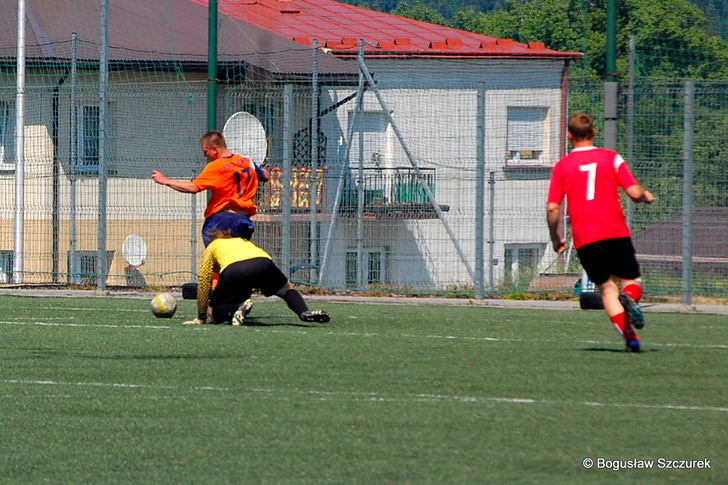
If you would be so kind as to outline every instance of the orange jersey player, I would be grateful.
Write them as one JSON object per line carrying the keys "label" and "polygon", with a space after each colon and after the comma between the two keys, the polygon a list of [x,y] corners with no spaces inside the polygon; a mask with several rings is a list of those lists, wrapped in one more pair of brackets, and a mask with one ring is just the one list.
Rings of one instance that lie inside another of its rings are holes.
{"label": "orange jersey player", "polygon": [[203,241],[206,247],[210,242],[208,235],[215,229],[229,229],[234,237],[250,238],[254,231],[254,225],[250,217],[255,215],[257,208],[254,200],[257,190],[259,181],[265,181],[269,179],[268,171],[257,166],[250,158],[230,152],[221,132],[211,131],[201,137],[200,142],[202,150],[209,162],[198,176],[191,181],[181,181],[168,178],[158,171],[153,171],[152,178],[158,184],[168,186],[177,191],[187,193],[196,193],[208,189],[211,194],[204,214],[205,220],[202,230]]}

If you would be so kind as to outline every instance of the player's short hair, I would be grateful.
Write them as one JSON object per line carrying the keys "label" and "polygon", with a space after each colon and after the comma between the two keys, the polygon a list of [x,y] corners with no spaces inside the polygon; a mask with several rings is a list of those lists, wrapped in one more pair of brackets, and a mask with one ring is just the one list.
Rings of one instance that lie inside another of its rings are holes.
{"label": "player's short hair", "polygon": [[210,241],[217,239],[226,238],[232,238],[232,230],[228,228],[224,228],[214,227],[206,232],[206,235],[209,237]]}
{"label": "player's short hair", "polygon": [[569,117],[568,124],[568,129],[574,139],[579,140],[592,139],[595,133],[593,126],[593,121],[592,117],[584,113],[574,113]]}
{"label": "player's short hair", "polygon": [[226,142],[224,137],[221,132],[215,131],[209,131],[203,135],[200,139],[200,144],[208,146],[214,146],[223,149],[227,149]]}

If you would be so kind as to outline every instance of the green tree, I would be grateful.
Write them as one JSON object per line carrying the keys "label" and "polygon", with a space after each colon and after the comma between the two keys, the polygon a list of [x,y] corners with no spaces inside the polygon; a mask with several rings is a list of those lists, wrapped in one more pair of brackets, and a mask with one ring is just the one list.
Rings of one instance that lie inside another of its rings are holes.
{"label": "green tree", "polygon": [[[644,0],[633,0],[627,3],[629,6],[628,17],[624,19],[620,42],[624,45],[628,40],[630,35],[634,35],[637,46],[638,74],[646,77],[711,79],[726,78],[728,74],[726,63],[728,59],[728,44],[718,37],[707,34],[708,22],[705,16],[698,7],[691,4],[686,0],[674,0],[670,2],[651,2]],[[622,51],[626,52],[623,46]]]}
{"label": "green tree", "polygon": [[[668,2],[656,2],[652,0],[628,0],[618,2],[617,29],[618,35],[617,44],[618,72],[622,77],[627,75],[630,36],[635,35],[639,75],[645,77],[714,79],[728,77],[728,43],[719,38],[706,33],[708,22],[702,11],[687,0],[672,0]],[[522,42],[540,41],[555,50],[584,52],[584,60],[577,66],[575,74],[590,77],[604,75],[606,51],[606,0],[535,0],[527,2],[508,0],[505,9],[490,12],[462,11],[455,16],[454,27],[493,36],[509,38]]]}
{"label": "green tree", "polygon": [[[417,2],[437,12],[450,21],[451,21],[457,12],[470,9],[483,12],[495,9],[499,9],[505,6],[506,0],[420,0]],[[339,0],[341,2],[383,12],[393,13],[396,8],[404,2],[401,0]]]}
{"label": "green tree", "polygon": [[442,25],[449,26],[450,23],[443,15],[433,8],[428,6],[421,2],[417,1],[411,4],[406,1],[401,1],[391,13],[400,16],[416,20]]}
{"label": "green tree", "polygon": [[344,3],[361,7],[383,12],[389,12],[396,7],[399,2],[398,0],[342,0],[342,3]]}

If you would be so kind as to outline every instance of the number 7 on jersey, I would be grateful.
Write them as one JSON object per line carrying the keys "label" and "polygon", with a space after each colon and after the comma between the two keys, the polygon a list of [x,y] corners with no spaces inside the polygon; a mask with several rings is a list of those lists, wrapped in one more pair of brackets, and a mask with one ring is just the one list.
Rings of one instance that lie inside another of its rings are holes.
{"label": "number 7 on jersey", "polygon": [[587,172],[587,181],[586,200],[593,200],[595,196],[596,175],[597,169],[597,163],[590,163],[588,164],[580,165],[579,170],[583,172]]}

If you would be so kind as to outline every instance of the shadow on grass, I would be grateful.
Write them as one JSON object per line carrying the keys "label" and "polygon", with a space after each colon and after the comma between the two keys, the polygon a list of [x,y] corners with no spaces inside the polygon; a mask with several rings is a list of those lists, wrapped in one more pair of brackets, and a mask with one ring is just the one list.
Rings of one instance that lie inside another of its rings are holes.
{"label": "shadow on grass", "polygon": [[[292,322],[284,317],[269,316],[253,317],[248,316],[243,324],[243,327],[296,327],[313,328],[318,326],[309,323],[301,322]],[[205,325],[228,327],[232,326],[231,322],[225,322],[221,323],[210,323]]]}
{"label": "shadow on grass", "polygon": [[275,327],[284,326],[297,327],[301,327],[312,328],[317,326],[306,323],[281,323],[265,322],[254,320],[246,320],[243,326],[258,327]]}
{"label": "shadow on grass", "polygon": [[[590,347],[588,348],[580,349],[581,351],[590,352],[603,352],[624,353],[632,353],[627,351],[623,348],[616,348],[594,347]],[[642,349],[637,353],[659,352],[659,349]]]}

